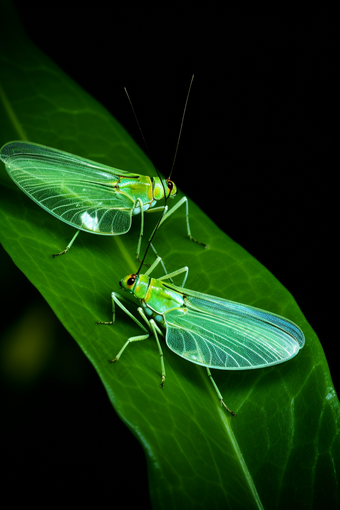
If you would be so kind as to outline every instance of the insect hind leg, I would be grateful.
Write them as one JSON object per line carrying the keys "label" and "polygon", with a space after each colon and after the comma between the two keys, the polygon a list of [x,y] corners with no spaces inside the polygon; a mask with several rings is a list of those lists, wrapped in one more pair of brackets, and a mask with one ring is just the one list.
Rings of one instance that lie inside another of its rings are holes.
{"label": "insect hind leg", "polygon": [[229,409],[225,403],[221,394],[213,378],[209,368],[207,366],[206,370],[207,369],[208,376],[210,379],[217,394],[219,399],[222,406],[224,406],[227,411],[235,417],[237,416],[236,413],[235,413]]}
{"label": "insect hind leg", "polygon": [[60,256],[67,253],[70,249],[72,245],[77,237],[80,231],[81,230],[78,230],[71,240],[70,242],[65,249],[61,252],[56,254],[52,254],[52,258],[54,258],[58,256]]}

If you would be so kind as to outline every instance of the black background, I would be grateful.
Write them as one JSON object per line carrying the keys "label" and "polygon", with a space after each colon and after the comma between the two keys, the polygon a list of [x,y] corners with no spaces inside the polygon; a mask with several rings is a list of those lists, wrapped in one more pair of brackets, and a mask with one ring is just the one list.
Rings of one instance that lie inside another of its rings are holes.
{"label": "black background", "polygon": [[[332,190],[337,184],[332,151],[334,144],[334,99],[333,88],[335,68],[332,56],[332,34],[327,20],[317,12],[232,12],[220,11],[216,4],[202,10],[195,4],[159,4],[157,11],[149,6],[116,5],[100,2],[79,8],[63,2],[51,5],[18,1],[17,5],[25,28],[31,39],[65,71],[109,110],[142,146],[141,138],[123,89],[127,87],[155,163],[164,174],[168,173],[172,163],[184,103],[191,76],[195,76],[173,178],[177,185],[205,211],[216,224],[271,271],[292,294],[321,341],[336,385],[336,324],[334,267],[336,262],[335,199]],[[101,411],[96,394],[102,392],[91,378],[93,390],[92,409],[84,402],[75,413],[70,412],[69,423],[63,421],[66,436],[73,422],[75,435],[89,418],[79,413],[89,411],[108,441],[108,449],[92,454],[86,444],[82,453],[81,437],[72,439],[75,449],[71,466],[67,448],[63,452],[61,442],[56,438],[58,462],[65,455],[62,488],[68,482],[72,485],[73,471],[84,480],[95,480],[105,499],[117,482],[95,467],[112,462],[120,472],[125,464],[132,486],[146,479],[145,462],[139,445],[126,435],[126,457],[121,451],[116,457],[113,447],[126,432],[122,429],[111,429],[112,409],[103,390]],[[48,451],[39,459],[52,471]],[[145,492],[129,491],[129,497],[148,498]],[[131,464],[142,467],[133,474]],[[62,412],[63,403],[60,397],[58,412]],[[79,486],[78,498],[83,494],[84,487]]]}

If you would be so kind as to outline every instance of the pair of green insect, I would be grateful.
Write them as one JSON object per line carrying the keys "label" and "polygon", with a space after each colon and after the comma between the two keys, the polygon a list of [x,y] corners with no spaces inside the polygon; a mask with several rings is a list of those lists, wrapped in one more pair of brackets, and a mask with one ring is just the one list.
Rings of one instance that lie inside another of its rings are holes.
{"label": "pair of green insect", "polygon": [[[130,343],[147,339],[152,333],[156,340],[161,362],[161,387],[165,379],[165,368],[159,335],[164,337],[168,347],[181,357],[196,364],[205,366],[221,403],[232,415],[237,416],[227,407],[209,369],[244,370],[267,367],[284,362],[294,357],[304,345],[305,339],[302,330],[291,321],[266,311],[184,288],[188,273],[187,266],[157,279],[148,276],[162,260],[158,256],[156,261],[143,275],[139,274],[143,263],[136,274],[128,274],[119,283],[123,289],[136,297],[141,302],[138,311],[149,330],[126,309],[119,294],[112,291],[113,311],[116,303],[143,330],[143,334],[128,339],[113,361],[117,361]],[[174,198],[177,192],[175,184],[169,179],[153,178],[109,167],[59,150],[28,142],[18,141],[5,144],[0,151],[0,157],[13,181],[33,200],[52,215],[77,229],[76,234],[62,254],[69,250],[80,230],[102,235],[119,235],[127,233],[130,229],[133,215],[141,214],[141,228],[137,246],[137,259],[140,252],[144,221],[144,213],[151,210],[164,212],[154,232],[181,205],[186,204],[187,232],[192,240],[189,223],[187,197],[182,198],[171,210],[167,210],[166,201],[169,197]],[[171,278],[184,273],[184,279],[181,287],[173,284]],[[165,205],[153,207],[164,198]]]}

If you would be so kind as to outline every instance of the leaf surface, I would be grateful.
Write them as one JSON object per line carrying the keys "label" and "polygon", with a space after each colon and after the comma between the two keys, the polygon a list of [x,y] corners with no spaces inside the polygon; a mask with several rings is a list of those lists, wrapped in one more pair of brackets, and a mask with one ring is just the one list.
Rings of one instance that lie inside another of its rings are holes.
{"label": "leaf surface", "polygon": [[[296,358],[284,364],[266,369],[242,372],[215,371],[213,375],[228,406],[238,414],[237,418],[230,417],[221,408],[204,368],[185,361],[164,347],[167,377],[164,388],[160,388],[160,365],[156,344],[152,339],[129,346],[119,362],[113,365],[108,363],[118,352],[128,337],[140,334],[138,327],[126,316],[118,310],[114,326],[95,326],[96,321],[111,319],[110,292],[119,290],[118,282],[125,275],[137,269],[135,255],[140,218],[135,216],[131,230],[127,235],[110,238],[81,233],[68,255],[52,259],[50,255],[63,249],[75,233],[73,229],[46,213],[11,183],[2,164],[1,173],[1,242],[15,263],[39,290],[96,369],[118,414],[143,445],[148,461],[151,499],[155,508],[178,508],[178,502],[185,508],[289,508],[293,500],[296,507],[317,508],[336,508],[339,504],[337,473],[339,469],[339,403],[333,387],[325,357],[318,340],[290,294],[265,268],[220,230],[190,201],[190,217],[192,234],[210,246],[207,250],[187,240],[183,210],[177,211],[157,233],[155,244],[169,272],[187,265],[191,268],[186,287],[271,311],[297,323],[305,333],[306,345]],[[106,110],[70,79],[21,33],[19,27],[14,31],[15,19],[9,35],[4,28],[0,64],[0,117],[0,145],[15,139],[25,139],[64,150],[106,164],[147,175],[156,175],[152,165],[131,138]],[[156,222],[157,215],[146,215],[146,240]],[[150,253],[147,262],[154,261]]]}

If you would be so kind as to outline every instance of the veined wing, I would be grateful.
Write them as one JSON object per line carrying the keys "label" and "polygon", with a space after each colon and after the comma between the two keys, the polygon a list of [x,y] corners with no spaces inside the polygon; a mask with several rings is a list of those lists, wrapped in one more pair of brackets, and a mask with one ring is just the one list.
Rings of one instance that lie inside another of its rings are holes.
{"label": "veined wing", "polygon": [[166,343],[175,353],[194,363],[218,369],[241,370],[261,368],[281,363],[294,357],[304,345],[304,336],[300,328],[290,321],[284,318],[262,310],[230,301],[209,296],[209,301],[198,297],[186,296],[184,299],[186,308],[173,310],[165,314],[166,326]]}
{"label": "veined wing", "polygon": [[0,156],[6,167],[7,172],[16,184],[32,199],[40,206],[59,219],[79,229],[105,235],[112,235],[125,233],[130,229],[131,223],[132,210],[134,203],[133,199],[124,193],[117,193],[114,187],[120,176],[134,176],[138,179],[138,174],[134,174],[91,161],[59,150],[32,143],[18,141],[8,143],[2,147]]}

